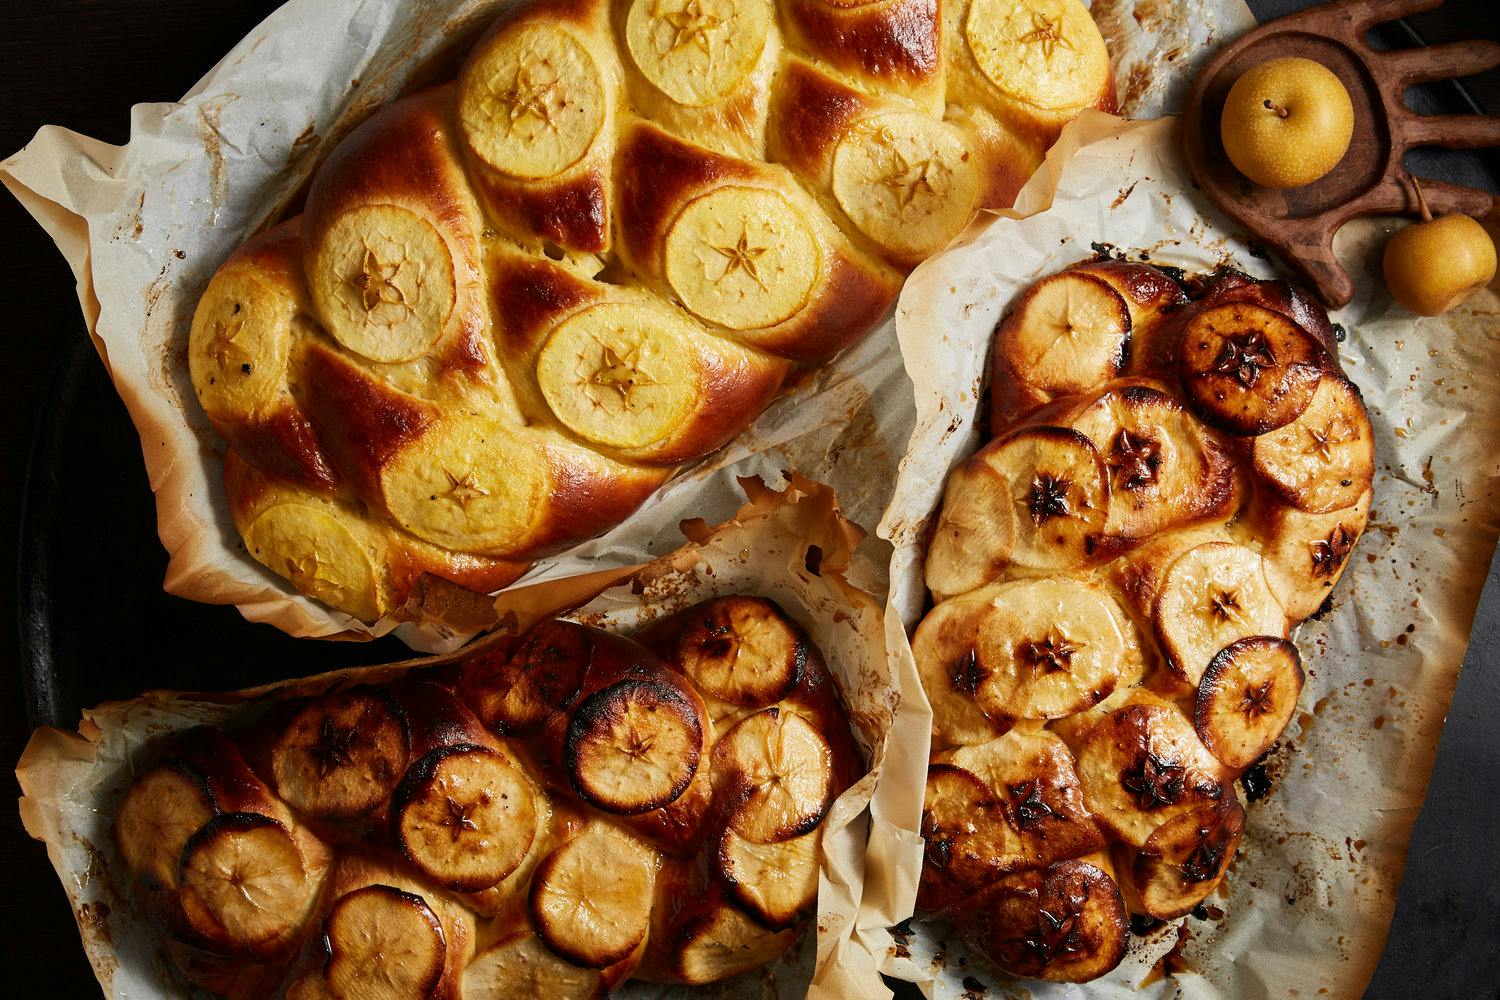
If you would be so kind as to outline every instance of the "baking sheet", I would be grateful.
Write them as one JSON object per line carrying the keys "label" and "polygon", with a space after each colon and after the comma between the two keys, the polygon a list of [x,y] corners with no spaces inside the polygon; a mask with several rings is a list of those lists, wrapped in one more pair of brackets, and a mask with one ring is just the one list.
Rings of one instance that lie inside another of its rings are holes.
{"label": "baking sheet", "polygon": [[[835,801],[825,821],[816,933],[806,934],[785,958],[712,989],[689,990],[635,983],[619,993],[642,1000],[689,995],[744,1000],[771,998],[880,998],[889,996],[868,955],[852,938],[856,915],[865,891],[880,893],[879,879],[866,880],[867,846],[878,856],[884,831],[870,826],[866,807],[877,791],[890,744],[910,740],[912,721],[898,711],[885,653],[884,611],[879,604],[843,577],[863,532],[843,518],[831,490],[795,476],[785,491],[773,491],[754,479],[742,484],[750,501],[723,525],[690,524],[688,544],[633,572],[594,575],[582,582],[561,581],[513,591],[500,609],[516,629],[565,605],[571,617],[602,627],[629,630],[701,600],[722,594],[755,593],[775,600],[809,632],[839,683],[870,772]],[[44,727],[35,733],[16,772],[24,792],[20,811],[28,832],[45,842],[81,927],[86,951],[107,996],[117,1000],[190,996],[159,955],[158,933],[139,905],[112,835],[114,815],[136,771],[161,736],[198,724],[224,724],[250,699],[317,693],[336,683],[381,679],[426,663],[417,662],[345,671],[230,694],[199,695],[156,692],[88,712],[78,735]]]}
{"label": "baking sheet", "polygon": [[[883,968],[938,997],[961,997],[980,981],[1001,997],[1212,997],[1360,995],[1384,947],[1413,821],[1422,800],[1496,535],[1500,462],[1500,296],[1496,284],[1444,318],[1417,319],[1395,306],[1378,278],[1379,256],[1393,221],[1363,219],[1344,228],[1335,247],[1356,274],[1361,294],[1332,317],[1349,331],[1339,357],[1363,393],[1377,436],[1377,465],[1371,521],[1326,614],[1303,625],[1297,639],[1308,674],[1298,716],[1271,757],[1275,791],[1252,806],[1241,852],[1203,920],[1190,918],[1133,941],[1130,953],[1117,971],[1088,987],[1001,983],[987,976],[936,921],[917,921],[886,936]],[[1051,204],[1044,215],[999,220],[969,245],[922,265],[907,283],[897,313],[898,334],[917,393],[918,420],[881,533],[893,542],[891,616],[913,626],[923,612],[922,541],[948,472],[978,445],[975,423],[989,338],[1009,301],[1033,280],[1094,253],[1091,243],[1106,242],[1125,254],[1200,272],[1224,264],[1269,277],[1268,261],[1192,187],[1179,151],[1176,119],[1131,124],[1093,112],[1071,125],[1024,196],[1026,205]],[[1172,976],[1152,969],[1180,941]],[[913,822],[921,807],[915,788],[901,816]]]}
{"label": "baking sheet", "polygon": [[[1307,624],[1299,638],[1310,673],[1302,709],[1277,758],[1278,790],[1251,809],[1251,828],[1215,919],[1190,922],[1180,973],[1144,986],[1147,995],[1251,996],[1321,987],[1335,996],[1357,996],[1384,943],[1411,822],[1420,803],[1496,528],[1495,480],[1496,298],[1491,292],[1447,320],[1414,322],[1393,313],[1369,267],[1389,227],[1376,221],[1346,228],[1339,250],[1360,260],[1366,294],[1338,316],[1352,332],[1343,352],[1350,374],[1364,389],[1383,448],[1374,515],[1329,617]],[[525,583],[643,562],[675,543],[674,526],[686,516],[724,517],[739,503],[735,477],[753,472],[776,484],[790,467],[835,484],[855,521],[873,525],[897,492],[880,534],[858,548],[845,575],[881,599],[891,584],[884,636],[910,737],[894,742],[871,814],[872,840],[853,941],[937,995],[960,996],[979,969],[925,924],[894,938],[885,927],[909,914],[920,864],[919,791],[926,764],[925,713],[902,626],[920,615],[919,540],[949,467],[974,447],[971,430],[988,331],[1011,293],[1041,274],[1088,255],[1096,238],[1188,268],[1229,261],[1257,274],[1268,268],[1186,185],[1170,137],[1093,117],[1073,130],[1013,214],[910,281],[896,318],[794,395],[783,400],[723,453],[677,480],[627,526],[541,567]],[[295,191],[326,145],[473,31],[500,3],[433,0],[402,5],[294,0],[251,34],[180,103],[137,108],[130,147],[111,147],[48,129],[0,175],[52,232],[79,276],[83,313],[137,424],[160,509],[187,513],[163,522],[163,540],[173,555],[167,586],[180,592],[194,577],[217,582],[216,599],[240,601],[248,616],[303,634],[333,635],[352,623],[294,594],[242,555],[219,494],[217,446],[187,388],[180,355],[193,302],[219,260]],[[1175,109],[1189,68],[1251,21],[1239,1],[1100,0],[1093,9],[1117,59],[1117,87],[1128,111],[1141,117]],[[1114,996],[1133,990],[1180,935],[1172,928],[1141,941],[1116,977],[1082,989],[994,984],[989,996]],[[422,648],[445,648],[456,637],[402,627],[402,637]],[[1067,163],[1058,212],[1022,220],[1047,205]]]}
{"label": "baking sheet", "polygon": [[[383,621],[372,629],[299,594],[247,556],[229,515],[220,480],[222,447],[194,398],[186,368],[186,341],[194,305],[220,261],[293,199],[326,150],[367,114],[410,88],[450,74],[456,53],[510,0],[290,0],[244,39],[179,102],[135,107],[129,145],[116,148],[56,127],[45,127],[25,149],[0,164],[0,179],[49,232],[75,272],[84,319],[139,432],[169,562],[165,589],[196,600],[236,604],[246,617],[304,636],[397,634],[418,650],[454,649],[467,635],[439,626]],[[774,477],[789,468],[834,486],[854,521],[872,526],[883,512],[915,414],[893,322],[888,322],[769,410],[728,448],[662,488],[641,512],[616,530],[538,565],[519,585],[647,561],[674,544],[676,523],[687,517],[724,518],[736,508],[738,476]],[[1163,0],[1098,0],[1094,9],[1117,60],[1117,86],[1129,114],[1152,116],[1171,106],[1187,68],[1211,54],[1211,45],[1254,23],[1241,0],[1197,0],[1179,11]],[[873,539],[849,572],[863,587],[882,595],[887,552]]]}

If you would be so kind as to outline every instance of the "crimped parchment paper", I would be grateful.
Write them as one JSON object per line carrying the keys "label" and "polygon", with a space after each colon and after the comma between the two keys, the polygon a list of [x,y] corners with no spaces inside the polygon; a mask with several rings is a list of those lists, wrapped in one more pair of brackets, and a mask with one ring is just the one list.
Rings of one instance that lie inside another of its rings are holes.
{"label": "crimped parchment paper", "polygon": [[[716,528],[699,521],[686,526],[691,542],[632,573],[540,585],[511,592],[501,606],[509,625],[522,629],[535,619],[566,608],[568,616],[601,627],[628,631],[697,601],[722,594],[755,593],[776,601],[808,631],[837,679],[870,772],[835,801],[826,820],[816,930],[804,935],[783,959],[714,988],[694,990],[634,983],[619,994],[633,998],[720,997],[726,1000],[791,1000],[801,996],[876,1000],[889,996],[869,955],[851,938],[862,894],[883,891],[879,878],[865,878],[867,840],[878,856],[885,833],[869,824],[866,807],[877,790],[889,744],[916,738],[912,722],[899,714],[887,660],[882,607],[848,582],[843,575],[863,532],[844,518],[830,489],[795,476],[786,490],[777,493],[753,478],[742,483],[750,502]],[[108,704],[87,713],[77,735],[44,728],[35,733],[16,771],[24,792],[20,810],[28,832],[45,842],[83,933],[85,948],[106,995],[117,1000],[192,996],[160,957],[157,933],[138,904],[113,836],[114,815],[135,773],[160,737],[196,724],[223,724],[258,700],[307,694],[449,660],[440,658],[346,671],[229,694],[151,693],[131,701]]]}
{"label": "crimped parchment paper", "polygon": [[[186,345],[193,308],[215,269],[242,240],[271,221],[296,195],[325,152],[365,116],[402,93],[452,75],[458,57],[507,0],[291,0],[247,36],[179,102],[135,107],[129,145],[115,148],[53,126],[42,129],[30,145],[0,166],[2,180],[55,239],[75,273],[85,321],[138,430],[157,506],[159,534],[170,555],[165,589],[194,600],[236,604],[245,616],[300,636],[379,635],[394,629],[416,649],[449,650],[466,638],[465,631],[386,620],[372,628],[302,596],[247,555],[229,515],[220,480],[222,448],[195,399],[187,372]],[[916,419],[893,324],[888,322],[770,409],[728,448],[662,488],[640,513],[612,532],[538,565],[520,585],[646,562],[676,544],[675,524],[685,517],[726,518],[740,502],[735,478],[794,469],[835,486],[853,520],[873,525],[887,504],[899,457]],[[1212,54],[1207,46],[1252,24],[1242,0],[1197,0],[1180,10],[1164,0],[1098,0],[1095,10],[1117,60],[1118,88],[1130,115],[1160,114],[1190,64]],[[878,541],[850,574],[873,593],[883,593],[885,551]]]}
{"label": "crimped parchment paper", "polygon": [[[1248,824],[1237,860],[1201,919],[1190,917],[1132,941],[1129,955],[1114,973],[1086,987],[1007,982],[986,971],[935,921],[917,920],[868,943],[884,951],[883,971],[919,983],[929,996],[1214,998],[1360,996],[1384,948],[1413,820],[1421,804],[1497,532],[1495,484],[1500,472],[1500,282],[1445,317],[1419,320],[1392,303],[1379,276],[1379,257],[1394,220],[1363,220],[1343,229],[1337,248],[1357,276],[1359,297],[1332,317],[1349,331],[1338,352],[1348,374],[1361,388],[1376,433],[1377,464],[1371,520],[1326,613],[1304,625],[1296,639],[1308,674],[1297,716],[1270,757],[1271,795],[1248,805]],[[917,396],[918,420],[881,533],[893,542],[889,620],[913,626],[925,609],[921,570],[926,533],[949,471],[979,445],[975,423],[992,329],[1017,293],[1043,275],[1095,254],[1091,243],[1106,242],[1126,256],[1200,271],[1226,264],[1262,277],[1273,274],[1270,263],[1192,187],[1181,157],[1176,119],[1133,124],[1092,112],[1071,125],[1021,198],[1020,210],[1052,206],[1043,214],[998,220],[970,244],[924,264],[908,281],[897,310],[897,331]],[[921,786],[913,784],[883,802],[899,824],[919,822]],[[902,891],[915,892],[916,872],[903,870]]]}

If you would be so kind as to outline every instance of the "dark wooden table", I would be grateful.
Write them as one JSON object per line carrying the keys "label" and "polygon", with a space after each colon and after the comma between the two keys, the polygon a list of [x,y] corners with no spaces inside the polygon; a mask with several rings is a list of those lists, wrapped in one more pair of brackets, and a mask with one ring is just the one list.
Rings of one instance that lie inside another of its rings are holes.
{"label": "dark wooden table", "polygon": [[[1369,997],[1500,998],[1500,882],[1494,875],[1492,843],[1500,826],[1500,740],[1493,723],[1500,710],[1500,596],[1489,592],[1445,734],[1428,806],[1419,822],[1390,950]],[[42,123],[60,124],[114,143],[126,140],[131,104],[174,100],[276,4],[254,0],[0,0],[0,156],[22,147]],[[43,410],[54,368],[70,342],[82,335],[72,277],[52,245],[9,196],[0,195],[0,329],[6,366],[0,400],[0,449],[5,484],[0,496],[0,605],[16,607],[15,546],[30,443],[36,427],[57,416]],[[97,997],[70,912],[41,847],[25,837],[13,808],[0,808],[0,870],[9,872],[10,888],[0,892],[0,996]],[[19,649],[15,615],[0,616],[0,761],[15,761],[28,736],[16,663]],[[1451,0],[1446,10],[1416,19],[1429,41],[1500,36],[1494,0]],[[84,501],[108,506],[116,496],[144,496],[148,485],[133,455],[110,462],[110,489]],[[1487,107],[1500,110],[1500,73],[1472,80],[1473,90]],[[140,504],[130,531],[155,538],[149,504]],[[108,566],[80,567],[108,585]],[[126,645],[132,623],[117,623]],[[130,656],[151,657],[150,647],[138,647]],[[1475,867],[1455,863],[1454,858],[1477,859]],[[1251,3],[1258,10],[1274,9],[1271,3]]]}

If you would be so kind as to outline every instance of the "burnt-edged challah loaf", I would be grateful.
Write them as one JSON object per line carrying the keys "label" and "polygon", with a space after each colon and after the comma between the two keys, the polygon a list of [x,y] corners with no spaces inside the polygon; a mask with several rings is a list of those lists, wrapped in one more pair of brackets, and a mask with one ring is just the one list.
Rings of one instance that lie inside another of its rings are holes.
{"label": "burnt-edged challah loaf", "polygon": [[203,408],[225,442],[228,503],[249,553],[300,591],[367,622],[399,608],[424,572],[485,592],[512,582],[533,561],[620,523],[680,466],[716,450],[756,418],[796,368],[816,365],[870,331],[891,305],[906,269],[947,244],[981,208],[1007,207],[1064,123],[1086,107],[1113,107],[1113,86],[1104,42],[1079,0],[887,0],[531,0],[508,11],[471,52],[455,82],[411,95],[378,112],[336,147],[315,175],[302,214],[254,238],[220,268],[197,307],[188,350],[192,380]]}
{"label": "burnt-edged challah loaf", "polygon": [[934,742],[923,816],[926,852],[918,909],[951,913],[960,936],[1010,974],[1060,981],[1087,981],[1112,969],[1124,956],[1128,914],[1168,920],[1188,913],[1219,884],[1236,850],[1246,818],[1233,781],[1271,748],[1292,716],[1304,679],[1289,633],[1329,595],[1367,521],[1374,465],[1372,429],[1358,392],[1341,372],[1328,316],[1297,286],[1222,273],[1190,302],[1178,282],[1145,264],[1096,260],[1041,279],[1024,293],[997,329],[993,355],[991,441],[952,473],[928,554],[925,577],[937,603],[915,631],[913,651],[933,712]]}
{"label": "burnt-edged challah loaf", "polygon": [[714,982],[759,966],[788,949],[816,909],[824,818],[832,802],[863,772],[840,696],[818,650],[776,605],[759,597],[735,596],[709,600],[652,625],[631,638],[556,619],[441,667],[274,704],[234,737],[205,727],[175,737],[136,778],[116,817],[117,844],[163,929],[168,954],[190,982],[234,998],[309,1000],[568,1000],[600,996],[628,978],[691,984]]}

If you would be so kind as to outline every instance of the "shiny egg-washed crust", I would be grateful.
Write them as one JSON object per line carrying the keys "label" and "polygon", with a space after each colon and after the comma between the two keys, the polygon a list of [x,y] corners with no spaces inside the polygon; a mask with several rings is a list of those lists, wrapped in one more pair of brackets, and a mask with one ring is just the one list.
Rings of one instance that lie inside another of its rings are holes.
{"label": "shiny egg-washed crust", "polygon": [[229,447],[225,480],[231,513],[250,555],[305,594],[368,623],[401,608],[424,573],[485,593],[516,579],[533,560],[605,531],[627,517],[681,466],[719,449],[763,411],[796,369],[816,366],[869,331],[891,306],[905,271],[955,237],[979,209],[1007,207],[1064,124],[1085,108],[1113,109],[1113,84],[1104,42],[1079,0],[888,0],[531,0],[506,13],[469,53],[456,81],[411,95],[375,113],[332,151],[313,179],[302,214],[252,239],[219,268],[196,309],[188,350],[192,381],[204,410]]}
{"label": "shiny egg-washed crust", "polygon": [[631,639],[566,621],[545,620],[521,636],[498,639],[428,670],[268,705],[232,737],[207,726],[174,737],[137,776],[116,817],[116,840],[161,930],[167,953],[189,982],[237,1000],[417,1000],[599,997],[630,977],[669,983],[706,984],[758,967],[788,949],[816,909],[823,822],[832,803],[863,772],[841,699],[818,650],[774,602],[734,595],[711,600],[650,625]]}
{"label": "shiny egg-washed crust", "polygon": [[1194,284],[1193,298],[1169,275],[1145,264],[1092,260],[1043,278],[1024,291],[997,328],[992,361],[991,441],[952,473],[928,553],[925,578],[936,602],[912,638],[916,662],[933,709],[934,740],[923,814],[926,853],[917,901],[919,910],[952,914],[956,930],[978,953],[1011,975],[1080,983],[1107,973],[1123,958],[1130,914],[1165,920],[1184,916],[1219,885],[1234,855],[1246,822],[1234,780],[1273,746],[1294,713],[1304,676],[1291,631],[1326,601],[1367,521],[1374,468],[1373,432],[1359,394],[1339,368],[1334,332],[1324,311],[1298,286],[1225,272]]}

